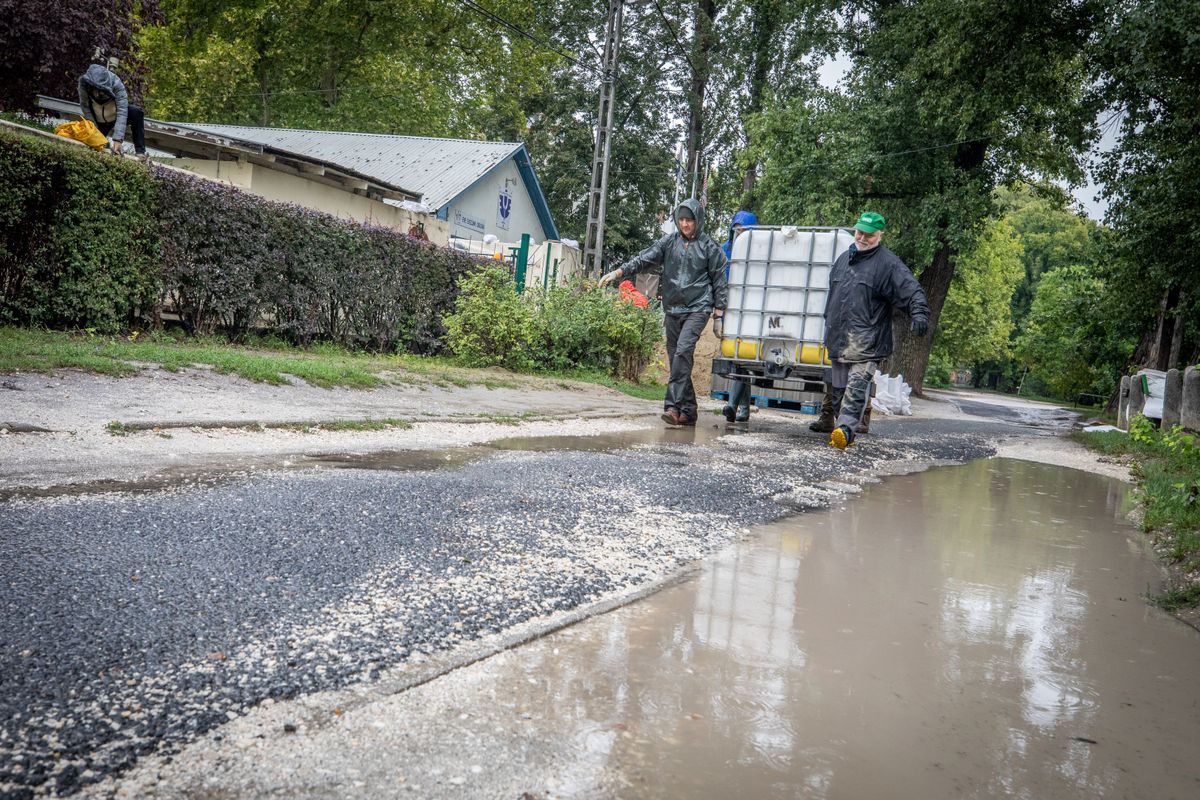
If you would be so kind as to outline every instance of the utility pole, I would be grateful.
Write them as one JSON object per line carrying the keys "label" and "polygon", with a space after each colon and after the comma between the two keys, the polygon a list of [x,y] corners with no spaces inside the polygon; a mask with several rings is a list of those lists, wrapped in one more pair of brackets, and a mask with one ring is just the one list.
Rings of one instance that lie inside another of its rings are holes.
{"label": "utility pole", "polygon": [[603,74],[601,86],[588,214],[583,256],[585,269],[589,268],[597,278],[602,273],[604,233],[609,166],[614,109],[614,99],[618,57],[625,0],[610,0],[603,60]]}

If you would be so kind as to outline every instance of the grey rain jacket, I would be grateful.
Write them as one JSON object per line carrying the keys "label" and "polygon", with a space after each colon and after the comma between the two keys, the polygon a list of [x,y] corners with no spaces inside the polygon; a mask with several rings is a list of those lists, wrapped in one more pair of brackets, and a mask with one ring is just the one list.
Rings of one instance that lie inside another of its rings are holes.
{"label": "grey rain jacket", "polygon": [[105,122],[113,122],[114,126],[111,133],[112,139],[123,141],[126,127],[129,103],[127,92],[121,79],[101,64],[92,64],[78,82],[78,89],[80,104],[83,116],[98,124]]}
{"label": "grey rain jacket", "polygon": [[904,309],[911,318],[928,320],[930,311],[923,290],[904,262],[891,251],[881,245],[864,252],[853,245],[836,260],[832,268],[825,312],[825,342],[830,358],[850,363],[882,360],[893,352],[893,343],[891,322],[893,307]]}
{"label": "grey rain jacket", "polygon": [[656,243],[621,266],[622,277],[630,277],[651,266],[662,265],[661,293],[665,311],[670,314],[682,314],[726,308],[728,296],[727,279],[725,272],[726,258],[720,246],[704,233],[704,214],[697,199],[686,199],[674,211],[676,219],[680,209],[688,208],[696,219],[696,234],[692,240],[687,240],[677,231],[661,238]]}

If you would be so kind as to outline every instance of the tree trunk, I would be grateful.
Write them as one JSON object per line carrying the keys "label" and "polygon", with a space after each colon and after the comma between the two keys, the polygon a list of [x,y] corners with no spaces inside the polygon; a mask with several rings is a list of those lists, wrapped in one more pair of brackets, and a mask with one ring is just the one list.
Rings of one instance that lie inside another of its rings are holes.
{"label": "tree trunk", "polygon": [[1173,324],[1173,332],[1166,369],[1170,369],[1180,366],[1184,342],[1185,324],[1186,320],[1184,315],[1185,299],[1181,291],[1174,309]]}
{"label": "tree trunk", "polygon": [[1169,361],[1172,341],[1174,337],[1175,318],[1174,310],[1179,301],[1180,287],[1172,287],[1165,292],[1160,303],[1160,307],[1150,343],[1148,351],[1140,365],[1153,369],[1165,371]]}
{"label": "tree trunk", "polygon": [[[1157,339],[1160,335],[1161,327],[1161,318],[1146,327],[1141,336],[1128,363],[1137,370],[1148,364]],[[1116,413],[1118,407],[1120,386],[1119,382],[1105,407],[1106,412],[1111,415]]]}
{"label": "tree trunk", "polygon": [[688,126],[687,153],[688,187],[699,187],[699,155],[702,148],[704,128],[704,100],[711,73],[711,55],[716,43],[713,33],[713,27],[716,14],[716,0],[697,0],[695,8],[695,33],[690,55],[691,73],[688,91]]}
{"label": "tree trunk", "polygon": [[[767,88],[767,79],[772,60],[772,46],[780,23],[780,10],[778,0],[760,0],[751,4],[752,53],[749,74],[748,99],[745,118],[747,120],[762,111]],[[753,195],[757,180],[758,162],[751,156],[743,180],[743,204],[748,208],[753,208],[755,199]],[[750,133],[746,130],[746,141],[750,142]]]}
{"label": "tree trunk", "polygon": [[910,330],[910,321],[905,309],[895,309],[892,322],[895,347],[891,360],[894,371],[902,375],[916,396],[923,396],[923,382],[933,341],[933,335],[948,293],[955,269],[956,252],[948,242],[943,241],[930,264],[922,273],[918,279],[930,308],[929,331],[925,337],[915,337]]}

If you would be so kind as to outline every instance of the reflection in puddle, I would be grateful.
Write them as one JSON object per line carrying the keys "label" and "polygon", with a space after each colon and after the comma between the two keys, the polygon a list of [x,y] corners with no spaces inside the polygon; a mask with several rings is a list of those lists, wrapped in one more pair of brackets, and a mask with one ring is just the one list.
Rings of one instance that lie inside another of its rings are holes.
{"label": "reflection in puddle", "polygon": [[886,480],[839,510],[806,514],[765,529],[755,540],[725,551],[691,581],[475,666],[469,680],[493,686],[499,713],[531,715],[530,740],[550,744],[551,796],[755,797],[1194,797],[1200,784],[1200,686],[1191,675],[1200,654],[1200,636],[1145,604],[1138,594],[1159,584],[1160,573],[1124,520],[1126,488],[1116,482],[1068,469],[1011,461],[986,461]]}

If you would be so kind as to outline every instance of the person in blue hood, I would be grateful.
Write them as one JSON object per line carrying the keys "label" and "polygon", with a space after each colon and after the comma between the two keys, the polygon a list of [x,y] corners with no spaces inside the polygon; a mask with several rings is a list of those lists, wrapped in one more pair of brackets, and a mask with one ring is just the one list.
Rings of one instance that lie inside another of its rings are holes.
{"label": "person in blue hood", "polygon": [[[749,382],[740,380],[732,380],[729,398],[722,412],[727,422],[745,423],[749,421],[751,392]],[[735,214],[731,223],[729,237],[721,247],[727,260],[732,258],[732,248],[734,239],[746,228],[758,225],[757,217],[752,211],[742,209]],[[720,337],[723,333],[722,329],[713,330]],[[729,277],[729,267],[727,263],[725,276]]]}
{"label": "person in blue hood", "polygon": [[145,156],[144,125],[144,113],[140,107],[130,104],[128,94],[122,80],[109,69],[99,64],[92,64],[78,81],[78,89],[81,112],[84,118],[91,120],[105,136],[111,136],[111,148],[114,153],[121,153],[127,129],[132,134],[136,153]]}
{"label": "person in blue hood", "polygon": [[754,226],[758,224],[757,216],[752,212],[748,210],[739,210],[735,214],[731,223],[729,236],[725,243],[722,245],[722,249],[727,259],[732,258],[732,244],[737,235],[742,232],[745,228]]}

